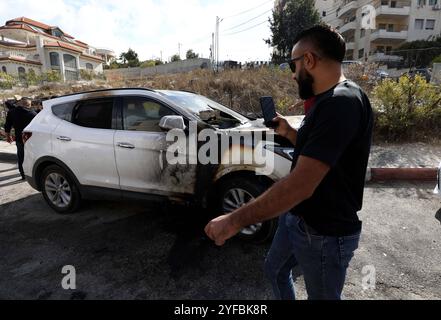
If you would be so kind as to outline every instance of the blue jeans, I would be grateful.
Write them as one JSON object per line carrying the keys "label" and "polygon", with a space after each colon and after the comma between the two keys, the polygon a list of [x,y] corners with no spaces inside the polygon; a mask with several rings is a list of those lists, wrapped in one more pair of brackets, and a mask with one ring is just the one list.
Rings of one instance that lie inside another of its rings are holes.
{"label": "blue jeans", "polygon": [[360,233],[349,236],[335,237],[320,235],[305,224],[304,220],[287,212],[279,218],[279,225],[265,262],[265,274],[271,282],[276,299],[289,300],[295,300],[294,284],[292,274],[292,268],[299,266],[304,276],[305,284],[309,300],[340,300],[346,277],[346,271],[355,251],[358,247]]}

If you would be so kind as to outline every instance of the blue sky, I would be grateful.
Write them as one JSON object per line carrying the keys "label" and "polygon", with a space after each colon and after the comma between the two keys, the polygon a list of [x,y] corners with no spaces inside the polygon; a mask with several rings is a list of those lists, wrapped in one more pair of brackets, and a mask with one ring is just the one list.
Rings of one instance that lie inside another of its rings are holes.
{"label": "blue sky", "polygon": [[216,16],[224,18],[220,26],[220,60],[232,59],[240,61],[255,60],[268,60],[272,50],[262,40],[270,37],[269,25],[267,21],[275,2],[262,0],[161,0],[108,0],[104,1],[92,0],[1,0],[0,5],[0,22],[2,26],[8,19],[23,16],[51,25],[55,25],[76,38],[93,46],[113,49],[118,54],[130,47],[136,51],[142,60],[161,57],[161,53],[165,61],[178,52],[180,42],[182,57],[188,49],[192,49],[204,57],[208,57],[211,43],[211,33],[214,32]]}

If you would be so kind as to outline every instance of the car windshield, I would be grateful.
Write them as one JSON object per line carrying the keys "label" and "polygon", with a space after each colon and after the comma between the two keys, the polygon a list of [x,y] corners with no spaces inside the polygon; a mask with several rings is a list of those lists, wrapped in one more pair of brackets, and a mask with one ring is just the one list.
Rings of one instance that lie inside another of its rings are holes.
{"label": "car windshield", "polygon": [[196,115],[200,119],[205,122],[216,125],[218,122],[222,127],[226,126],[219,123],[222,122],[228,122],[233,125],[228,125],[228,127],[235,126],[246,123],[249,119],[230,109],[214,101],[203,96],[192,93],[179,91],[158,91],[179,106]]}

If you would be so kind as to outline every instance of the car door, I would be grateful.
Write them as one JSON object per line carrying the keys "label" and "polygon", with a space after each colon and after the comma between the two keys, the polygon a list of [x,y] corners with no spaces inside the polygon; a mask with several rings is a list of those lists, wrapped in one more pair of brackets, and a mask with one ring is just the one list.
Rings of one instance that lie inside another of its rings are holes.
{"label": "car door", "polygon": [[161,118],[168,115],[178,115],[172,109],[159,101],[148,97],[136,96],[125,96],[120,99],[122,126],[122,130],[117,130],[115,137],[115,151],[117,167],[120,177],[120,183],[122,191],[130,191],[158,195],[193,194],[194,188],[196,166],[184,165],[170,165],[166,162],[168,147],[172,144],[166,141],[166,133],[158,126]]}
{"label": "car door", "polygon": [[114,144],[114,137],[116,130],[112,128],[112,122],[114,110],[114,98],[102,98],[97,99],[73,102],[72,111],[66,119],[57,127],[53,133],[53,151],[54,155],[66,164],[72,171],[82,185],[88,186],[119,189],[119,178],[116,167]]}

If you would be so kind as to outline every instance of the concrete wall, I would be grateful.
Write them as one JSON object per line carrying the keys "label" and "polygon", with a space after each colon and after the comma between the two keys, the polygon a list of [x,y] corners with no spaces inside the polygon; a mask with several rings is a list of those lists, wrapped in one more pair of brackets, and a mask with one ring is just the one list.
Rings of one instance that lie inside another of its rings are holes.
{"label": "concrete wall", "polygon": [[107,79],[138,79],[147,77],[152,75],[159,74],[165,74],[182,73],[187,72],[198,69],[205,68],[211,68],[211,64],[209,59],[197,58],[199,59],[193,59],[170,63],[153,67],[143,68],[130,68],[122,69],[104,70]]}

